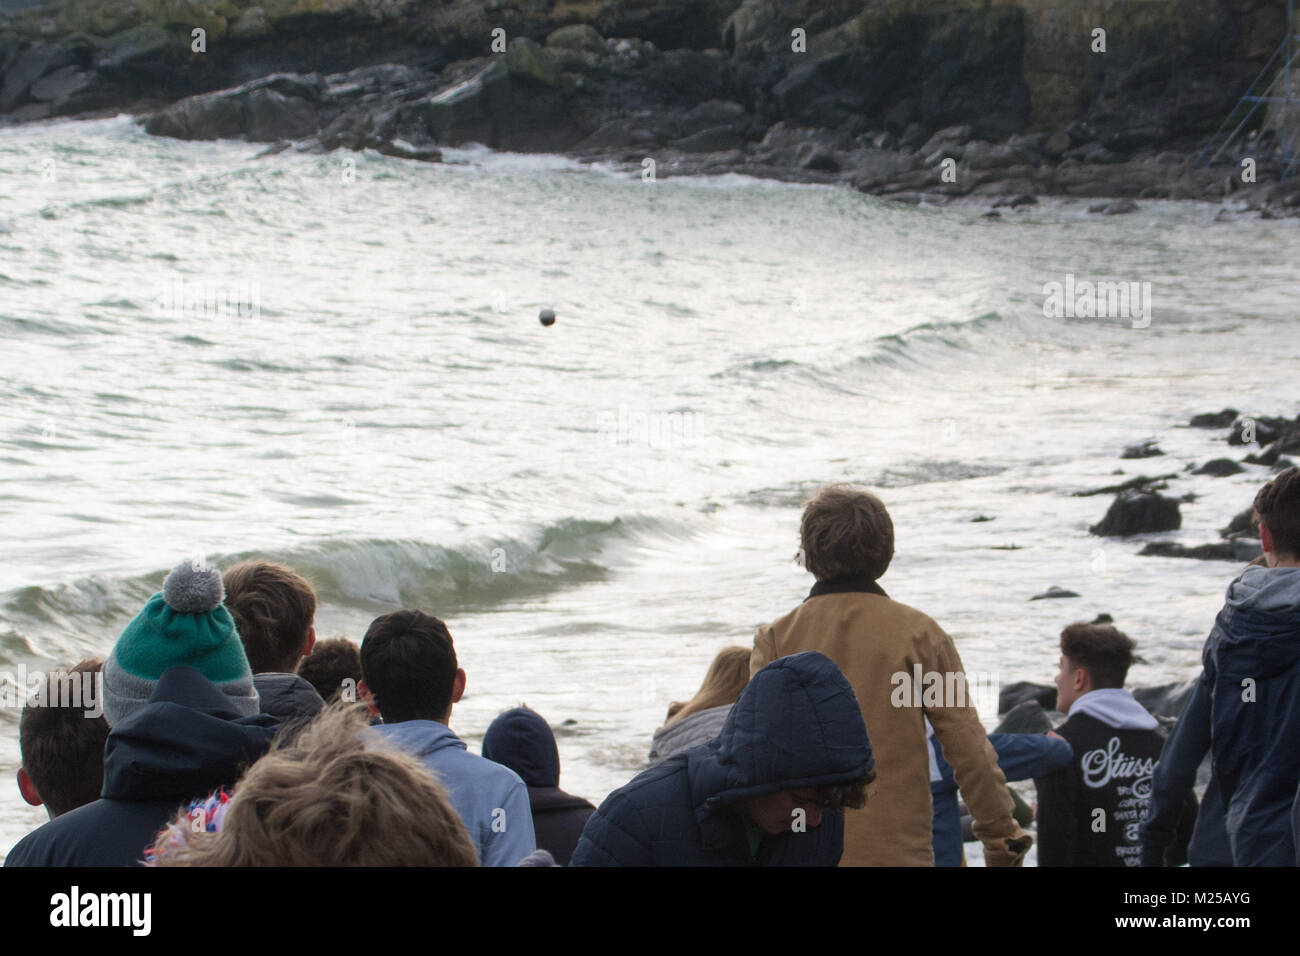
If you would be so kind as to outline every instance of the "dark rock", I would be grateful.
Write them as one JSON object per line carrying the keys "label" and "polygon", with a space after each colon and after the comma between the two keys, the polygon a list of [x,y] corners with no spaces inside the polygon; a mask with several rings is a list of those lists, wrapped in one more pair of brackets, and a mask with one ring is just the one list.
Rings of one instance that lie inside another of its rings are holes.
{"label": "dark rock", "polygon": [[1258,417],[1243,416],[1234,422],[1228,440],[1228,445],[1237,446],[1251,444],[1247,437],[1253,431],[1253,441],[1258,443],[1261,447],[1269,444],[1281,437],[1282,432],[1290,423],[1283,419],[1270,418],[1262,416]]}
{"label": "dark rock", "polygon": [[1244,536],[1249,537],[1258,537],[1258,531],[1253,522],[1254,511],[1253,506],[1240,512],[1232,518],[1228,526],[1220,530],[1220,535],[1227,539],[1231,539]]}
{"label": "dark rock", "polygon": [[749,118],[743,106],[735,101],[710,99],[697,104],[680,117],[680,135],[687,136],[695,133],[726,126],[734,127],[738,132],[743,130],[748,126]]}
{"label": "dark rock", "polygon": [[982,213],[980,218],[987,219],[995,219],[999,220],[1002,218],[1001,213],[995,210],[988,210]]}
{"label": "dark rock", "polygon": [[183,50],[188,54],[190,42],[187,34],[183,40],[155,24],[145,24],[116,33],[109,37],[97,53],[94,62],[95,68],[106,75],[127,71],[148,61],[159,59],[169,52]]}
{"label": "dark rock", "polygon": [[1138,444],[1127,446],[1120,455],[1120,459],[1137,459],[1160,456],[1165,454],[1153,440],[1148,440]]}
{"label": "dark rock", "polygon": [[1089,205],[1088,212],[1093,214],[1114,215],[1125,214],[1136,212],[1139,208],[1136,202],[1129,199],[1121,199]]}
{"label": "dark rock", "polygon": [[47,74],[31,85],[30,94],[32,99],[44,102],[48,101],[57,104],[67,100],[89,88],[94,78],[94,73],[74,65],[69,65]]}
{"label": "dark rock", "polygon": [[689,153],[707,153],[738,149],[745,143],[742,137],[732,126],[723,126],[698,132],[674,141],[673,147]]}
{"label": "dark rock", "polygon": [[831,151],[823,147],[810,144],[801,150],[802,156],[798,163],[799,168],[832,172],[838,172],[841,168],[840,164]]}
{"label": "dark rock", "polygon": [[1052,585],[1048,590],[1030,598],[1031,601],[1045,599],[1070,598],[1081,597],[1078,593],[1057,587]]}
{"label": "dark rock", "polygon": [[976,523],[987,522],[996,520],[992,517],[980,514],[970,519],[971,523]]}
{"label": "dark rock", "polygon": [[917,123],[910,123],[901,135],[899,139],[898,146],[903,149],[916,149],[926,140],[927,136],[926,128]]}
{"label": "dark rock", "polygon": [[875,136],[872,140],[872,145],[875,149],[884,150],[890,150],[895,148],[898,144],[897,137],[892,133],[888,131],[884,131]]}
{"label": "dark rock", "polygon": [[1206,428],[1220,428],[1229,427],[1237,420],[1239,413],[1234,409],[1226,409],[1217,413],[1203,413],[1193,416],[1189,423],[1191,427]]}
{"label": "dark rock", "polygon": [[967,143],[973,135],[973,130],[969,123],[947,127],[936,132],[920,147],[919,151],[927,156],[939,151],[945,151]]}
{"label": "dark rock", "polygon": [[1000,208],[1007,207],[1016,208],[1022,206],[1038,204],[1038,199],[1035,195],[1022,193],[1014,196],[1003,198],[994,203],[994,208]]}
{"label": "dark rock", "polygon": [[[1119,484],[1086,491],[1075,492],[1070,496],[1079,497],[1093,496],[1100,494],[1120,493],[1129,490],[1139,490],[1147,492],[1152,492],[1166,488],[1165,482],[1179,477],[1173,473],[1154,477],[1139,476]],[[1123,470],[1117,470],[1114,474],[1123,474]]]}
{"label": "dark rock", "polygon": [[[1050,694],[1045,692],[1040,698],[1023,700],[1008,710],[995,729],[994,733],[1017,733],[1036,734],[1053,730],[1053,724],[1047,712],[1049,708],[1054,708],[1056,700],[1056,688],[1050,687]],[[1049,702],[1044,706],[1044,699]]]}
{"label": "dark rock", "polygon": [[1089,528],[1090,533],[1101,536],[1128,536],[1138,534],[1176,530],[1182,526],[1178,500],[1155,494],[1131,490],[1122,492],[1111,505],[1101,522]]}
{"label": "dark rock", "polygon": [[1096,618],[1090,623],[1095,625],[1110,624],[1115,623],[1113,618],[1110,614],[1102,612],[1098,614]]}
{"label": "dark rock", "polygon": [[1247,539],[1233,540],[1189,547],[1173,542],[1150,542],[1139,552],[1139,556],[1156,556],[1204,560],[1241,561],[1250,561],[1260,553],[1258,541],[1253,543]]}
{"label": "dark rock", "polygon": [[1215,476],[1228,476],[1244,472],[1244,468],[1235,461],[1225,458],[1217,458],[1203,464],[1192,473],[1197,474]]}
{"label": "dark rock", "polygon": [[1025,150],[1013,147],[982,142],[971,142],[962,149],[962,159],[971,170],[1003,169],[1018,166],[1030,165],[1033,161],[1029,153]]}
{"label": "dark rock", "polygon": [[409,160],[438,163],[442,161],[442,154],[440,150],[432,148],[418,148],[407,144],[390,141],[381,141],[374,148],[383,155]]}
{"label": "dark rock", "polygon": [[999,692],[998,715],[1006,714],[1027,701],[1036,701],[1044,708],[1054,708],[1057,692],[1054,685],[1021,681],[1003,686]]}
{"label": "dark rock", "polygon": [[9,112],[24,102],[32,86],[46,74],[70,64],[73,56],[67,51],[53,45],[41,43],[29,47],[17,55],[12,65],[4,74],[4,83],[0,90],[0,113]]}
{"label": "dark rock", "polygon": [[1175,719],[1179,717],[1199,678],[1193,678],[1186,681],[1133,689],[1132,693],[1135,699],[1149,712],[1158,718],[1163,717]]}
{"label": "dark rock", "polygon": [[314,134],[318,129],[318,114],[312,103],[298,97],[285,95],[269,88],[255,89],[248,93],[243,104],[246,135],[249,140],[256,142],[270,142],[282,139],[297,139]]}

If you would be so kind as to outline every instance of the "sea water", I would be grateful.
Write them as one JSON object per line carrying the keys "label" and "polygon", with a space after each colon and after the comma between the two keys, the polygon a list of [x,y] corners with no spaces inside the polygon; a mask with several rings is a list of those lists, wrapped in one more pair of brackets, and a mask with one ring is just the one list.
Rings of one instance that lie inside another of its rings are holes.
{"label": "sea water", "polygon": [[[563,787],[597,802],[638,772],[669,702],[692,696],[714,654],[800,602],[812,580],[795,562],[800,503],[825,481],[860,481],[883,496],[896,523],[897,555],[881,585],[895,598],[927,612],[954,637],[968,670],[1003,681],[1052,679],[1062,626],[1106,612],[1140,645],[1131,685],[1188,678],[1236,564],[1136,556],[1147,539],[1203,544],[1252,500],[1268,469],[1220,479],[1186,474],[1188,466],[1227,454],[1225,431],[1184,428],[1191,414],[1231,406],[1247,414],[1297,414],[1297,222],[1234,215],[1219,223],[1213,204],[1144,202],[1131,216],[1089,216],[1086,201],[1054,200],[986,220],[982,206],[910,207],[836,188],[787,185],[739,177],[642,179],[641,171],[581,166],[566,159],[450,149],[441,165],[359,153],[261,155],[260,144],[156,140],[125,118],[0,129],[0,671],[41,670],[102,655],[176,562],[198,555],[221,566],[254,554],[292,564],[318,588],[317,634],[360,639],[373,616],[406,605],[446,618],[469,683],[451,723],[474,751],[498,711],[526,702],[558,728]],[[1182,531],[1121,541],[1090,536],[1112,496],[1072,497],[1071,492],[1167,472],[1184,503]],[[0,708],[0,852],[45,818],[14,787],[19,707]],[[1108,307],[1053,311],[1055,288],[1144,287],[1145,319]],[[1123,446],[1156,438],[1164,457],[1120,461]],[[1075,599],[1028,601],[1053,584],[1079,592]]]}

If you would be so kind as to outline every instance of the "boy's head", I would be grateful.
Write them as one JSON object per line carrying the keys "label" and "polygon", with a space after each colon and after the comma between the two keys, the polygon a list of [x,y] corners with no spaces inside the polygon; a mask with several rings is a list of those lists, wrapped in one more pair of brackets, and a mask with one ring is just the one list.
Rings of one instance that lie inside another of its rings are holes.
{"label": "boy's head", "polygon": [[315,643],[311,654],[303,658],[297,669],[297,674],[313,686],[323,699],[328,702],[339,699],[344,680],[351,680],[353,691],[357,688],[362,678],[359,650],[355,643],[345,638],[336,638]]}
{"label": "boy's head", "polygon": [[1270,567],[1281,565],[1294,566],[1300,563],[1300,468],[1292,467],[1281,473],[1265,485],[1256,495],[1253,506],[1254,518],[1260,529],[1261,542],[1266,563]]}
{"label": "boy's head", "polygon": [[1095,690],[1110,688],[1122,688],[1133,660],[1136,643],[1113,626],[1077,623],[1067,627],[1062,631],[1060,643],[1061,653],[1060,669],[1055,679],[1057,690],[1057,710],[1067,713],[1072,705],[1085,694]]}
{"label": "boy's head", "polygon": [[405,609],[381,616],[373,621],[363,639],[360,656],[363,678],[362,691],[372,696],[386,724],[415,720],[448,721],[452,705],[460,699],[465,689],[465,672],[459,668],[451,636],[442,620],[417,610]]}
{"label": "boy's head", "polygon": [[286,746],[272,751],[252,765],[237,785],[215,832],[195,832],[189,819],[182,815],[161,835],[154,848],[155,858],[163,866],[477,866],[476,850],[443,787],[416,758],[389,747],[371,735],[359,706],[337,705],[326,709]]}
{"label": "boy's head", "polygon": [[293,673],[302,657],[310,653],[315,640],[313,623],[317,599],[310,584],[292,569],[263,561],[245,561],[226,570],[222,576],[226,595],[225,603],[234,619],[253,673]]}
{"label": "boy's head", "polygon": [[823,812],[838,812],[846,809],[860,809],[866,805],[866,789],[876,778],[875,770],[869,770],[864,776],[848,784],[780,791],[742,801],[743,809],[755,826],[767,834],[777,835],[791,831],[794,821],[798,818],[809,830],[820,826]]}
{"label": "boy's head", "polygon": [[69,671],[58,671],[48,674],[35,696],[22,710],[19,728],[21,766],[18,772],[18,786],[25,800],[33,806],[44,804],[51,819],[99,798],[103,780],[103,755],[109,728],[100,708],[99,689],[100,659],[89,659],[78,664]]}
{"label": "boy's head", "polygon": [[888,568],[894,553],[894,532],[891,519],[883,503],[870,493],[847,484],[836,484],[822,488],[805,506],[801,523],[801,548],[805,567],[821,582],[849,575],[864,575],[872,582],[882,576]]}

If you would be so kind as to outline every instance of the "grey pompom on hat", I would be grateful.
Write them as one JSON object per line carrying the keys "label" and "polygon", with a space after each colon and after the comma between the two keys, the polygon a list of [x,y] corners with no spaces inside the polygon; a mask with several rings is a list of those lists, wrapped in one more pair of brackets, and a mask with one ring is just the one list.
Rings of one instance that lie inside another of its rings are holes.
{"label": "grey pompom on hat", "polygon": [[165,579],[162,592],[165,603],[176,612],[195,614],[210,612],[222,603],[225,595],[221,574],[217,569],[203,564],[195,559],[177,565]]}

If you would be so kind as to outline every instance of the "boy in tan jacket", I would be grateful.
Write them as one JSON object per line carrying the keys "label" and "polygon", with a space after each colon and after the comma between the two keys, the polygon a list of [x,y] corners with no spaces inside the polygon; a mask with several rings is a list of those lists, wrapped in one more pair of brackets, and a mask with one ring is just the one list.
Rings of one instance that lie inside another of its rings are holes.
{"label": "boy in tan jacket", "polygon": [[803,564],[818,578],[807,599],[795,610],[758,630],[751,657],[751,674],[775,659],[808,650],[821,651],[838,665],[854,688],[875,751],[877,778],[862,809],[846,811],[842,865],[933,866],[932,807],[929,783],[929,749],[924,719],[929,718],[974,820],[974,833],[984,843],[986,864],[993,866],[1019,865],[1033,840],[1012,818],[1013,804],[994,751],[966,691],[963,665],[951,638],[925,614],[890,599],[875,581],[888,567],[894,552],[893,524],[882,502],[870,493],[843,484],[823,488],[805,507],[801,525]]}

